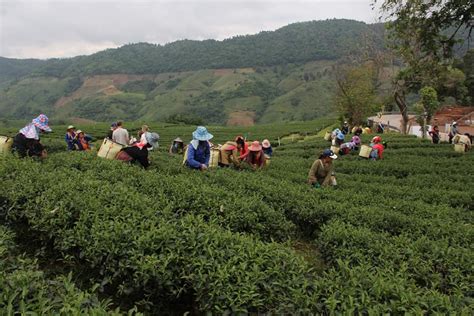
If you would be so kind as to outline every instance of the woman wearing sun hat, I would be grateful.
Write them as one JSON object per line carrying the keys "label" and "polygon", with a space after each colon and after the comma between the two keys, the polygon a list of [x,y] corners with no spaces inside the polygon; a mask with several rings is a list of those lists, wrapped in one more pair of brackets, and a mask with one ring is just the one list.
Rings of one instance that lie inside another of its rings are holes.
{"label": "woman wearing sun hat", "polygon": [[267,158],[270,158],[272,156],[273,150],[270,141],[268,139],[264,139],[262,142],[262,145],[263,151]]}
{"label": "woman wearing sun hat", "polygon": [[18,134],[14,138],[12,148],[12,152],[17,153],[20,157],[31,156],[46,157],[46,152],[44,146],[40,142],[40,133],[52,131],[48,124],[49,120],[47,116],[41,113],[37,118],[33,119],[31,123],[30,123],[20,130]]}
{"label": "woman wearing sun hat", "polygon": [[331,149],[325,149],[316,161],[314,161],[308,174],[308,183],[315,187],[328,186],[335,185],[335,178],[333,178],[334,173],[333,160],[338,158]]}
{"label": "woman wearing sun hat", "polygon": [[77,130],[76,133],[75,143],[76,145],[76,149],[80,151],[88,151],[92,148],[91,147],[89,142],[93,139],[91,137],[87,135],[81,130]]}
{"label": "woman wearing sun hat", "polygon": [[266,158],[261,145],[258,141],[253,141],[249,147],[248,146],[249,152],[244,161],[249,164],[254,170],[263,168],[265,166]]}
{"label": "woman wearing sun hat", "polygon": [[383,159],[383,154],[385,147],[382,142],[382,138],[380,136],[376,136],[372,138],[372,140],[370,146],[372,149],[371,154],[370,152],[370,157],[372,160]]}
{"label": "woman wearing sun hat", "polygon": [[210,147],[209,140],[213,138],[213,135],[208,132],[204,126],[198,126],[196,130],[192,133],[193,139],[190,143],[187,150],[186,165],[192,169],[202,170],[206,170],[209,166],[210,154]]}
{"label": "woman wearing sun hat", "polygon": [[76,135],[75,128],[73,125],[69,125],[67,129],[67,131],[65,135],[65,141],[67,145],[67,150],[71,151],[76,149],[75,146],[75,141]]}
{"label": "woman wearing sun hat", "polygon": [[158,148],[159,144],[158,143],[159,137],[158,133],[144,132],[144,140],[131,146],[123,148],[117,155],[116,159],[121,161],[135,163],[133,162],[138,162],[145,169],[149,167],[150,163],[148,158],[149,154],[149,151]]}

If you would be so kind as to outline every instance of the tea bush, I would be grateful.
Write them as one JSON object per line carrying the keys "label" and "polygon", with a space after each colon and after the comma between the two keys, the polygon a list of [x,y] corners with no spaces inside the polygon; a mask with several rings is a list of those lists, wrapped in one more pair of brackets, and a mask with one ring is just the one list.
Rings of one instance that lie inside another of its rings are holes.
{"label": "tea bush", "polygon": [[[55,268],[61,268],[55,275],[41,274],[40,283],[55,280],[67,285],[74,283],[71,302],[79,302],[87,295],[94,297],[92,306],[74,305],[78,308],[95,308],[118,313],[129,310],[147,313],[221,313],[384,314],[468,314],[474,307],[472,287],[474,183],[473,153],[459,155],[447,144],[435,145],[413,137],[390,134],[383,136],[390,144],[382,161],[368,161],[353,154],[339,157],[334,163],[338,182],[337,188],[314,189],[305,184],[308,171],[317,154],[329,144],[317,135],[328,120],[308,123],[254,127],[248,130],[251,139],[269,138],[275,145],[280,137],[283,145],[276,147],[270,166],[260,171],[221,169],[198,172],[181,167],[182,157],[167,155],[167,145],[177,136],[187,140],[194,127],[165,124],[151,126],[161,134],[161,148],[151,154],[152,166],[147,170],[114,161],[98,159],[93,153],[63,152],[63,141],[50,134],[45,140],[51,153],[47,160],[0,158],[1,200],[5,202],[0,217],[0,223],[12,234],[24,234],[43,250],[29,253],[30,257],[43,261],[52,254]],[[215,143],[222,143],[244,133],[240,128],[211,127]],[[107,125],[89,126],[89,130],[98,140],[106,134]],[[38,266],[33,264],[25,268],[30,273],[36,273]],[[51,295],[56,289],[45,287],[44,295]],[[44,305],[33,305],[32,310],[41,311]],[[366,144],[373,135],[363,135]],[[15,253],[14,258],[21,260],[21,254]],[[294,245],[306,245],[303,250]]]}

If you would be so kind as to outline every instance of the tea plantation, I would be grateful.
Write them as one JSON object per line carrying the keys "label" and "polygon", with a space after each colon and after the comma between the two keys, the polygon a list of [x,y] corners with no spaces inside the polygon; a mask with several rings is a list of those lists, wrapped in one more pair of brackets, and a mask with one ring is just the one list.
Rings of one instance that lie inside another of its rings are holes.
{"label": "tea plantation", "polygon": [[[282,314],[471,314],[474,309],[474,227],[474,153],[457,154],[449,144],[433,145],[427,140],[393,134],[382,136],[389,144],[382,161],[367,161],[354,154],[335,160],[338,187],[315,189],[306,185],[307,173],[318,152],[329,145],[318,135],[332,121],[321,120],[312,122],[242,128],[208,127],[217,144],[246,133],[250,140],[268,138],[275,146],[280,136],[293,135],[282,139],[268,168],[260,171],[220,169],[198,172],[181,167],[182,156],[169,156],[167,151],[172,139],[179,136],[188,141],[194,126],[150,125],[161,137],[161,148],[151,154],[152,166],[147,170],[119,162],[100,159],[93,153],[65,152],[61,126],[53,126],[54,132],[43,139],[50,152],[46,161],[0,157],[0,309],[2,313],[77,314],[202,314],[259,313]],[[107,125],[79,126],[99,141],[107,133]],[[17,128],[4,128],[0,133],[14,135]],[[128,127],[134,135],[139,125]],[[373,135],[364,135],[363,140],[366,144]]]}

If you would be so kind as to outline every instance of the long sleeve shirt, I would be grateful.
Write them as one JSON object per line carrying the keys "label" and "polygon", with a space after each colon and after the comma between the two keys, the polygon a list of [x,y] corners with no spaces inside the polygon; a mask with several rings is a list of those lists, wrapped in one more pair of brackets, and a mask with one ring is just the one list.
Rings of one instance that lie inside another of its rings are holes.
{"label": "long sleeve shirt", "polygon": [[188,147],[187,160],[186,158],[187,164],[188,166],[194,169],[200,169],[202,164],[209,166],[210,154],[210,146],[208,142],[199,142],[199,144],[196,149],[195,149],[193,145],[191,143]]}
{"label": "long sleeve shirt", "polygon": [[321,159],[317,159],[313,164],[308,174],[308,183],[309,181],[312,185],[313,184],[317,182],[322,186],[327,186],[331,185],[331,178],[334,168],[332,163],[330,164],[325,165]]}
{"label": "long sleeve shirt", "polygon": [[374,150],[377,150],[378,159],[383,159],[383,155],[384,147],[382,144],[378,143],[372,146],[373,151]]}
{"label": "long sleeve shirt", "polygon": [[112,136],[112,140],[115,142],[126,146],[129,145],[129,135],[127,130],[121,127],[118,127],[117,129],[113,131]]}
{"label": "long sleeve shirt", "polygon": [[67,149],[70,150],[75,150],[75,134],[73,133],[66,133],[65,136],[65,140],[67,144]]}

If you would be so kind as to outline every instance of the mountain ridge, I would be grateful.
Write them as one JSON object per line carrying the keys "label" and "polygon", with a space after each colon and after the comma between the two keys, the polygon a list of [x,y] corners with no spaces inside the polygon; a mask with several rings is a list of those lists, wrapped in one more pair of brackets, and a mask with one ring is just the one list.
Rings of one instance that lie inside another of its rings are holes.
{"label": "mountain ridge", "polygon": [[335,85],[333,75],[335,65],[346,57],[361,54],[366,46],[383,49],[385,29],[382,24],[368,24],[356,21],[332,19],[333,20],[302,22],[291,24],[274,31],[265,31],[253,35],[237,36],[220,41],[214,40],[195,41],[183,40],[161,45],[145,43],[128,44],[119,48],[109,49],[87,56],[80,56],[66,59],[32,60],[25,61],[0,57],[0,95],[0,112],[4,118],[17,119],[26,119],[40,112],[48,113],[52,118],[64,120],[73,117],[91,120],[162,120],[226,124],[235,124],[241,122],[248,124],[295,120],[309,120],[334,112],[332,98]]}

